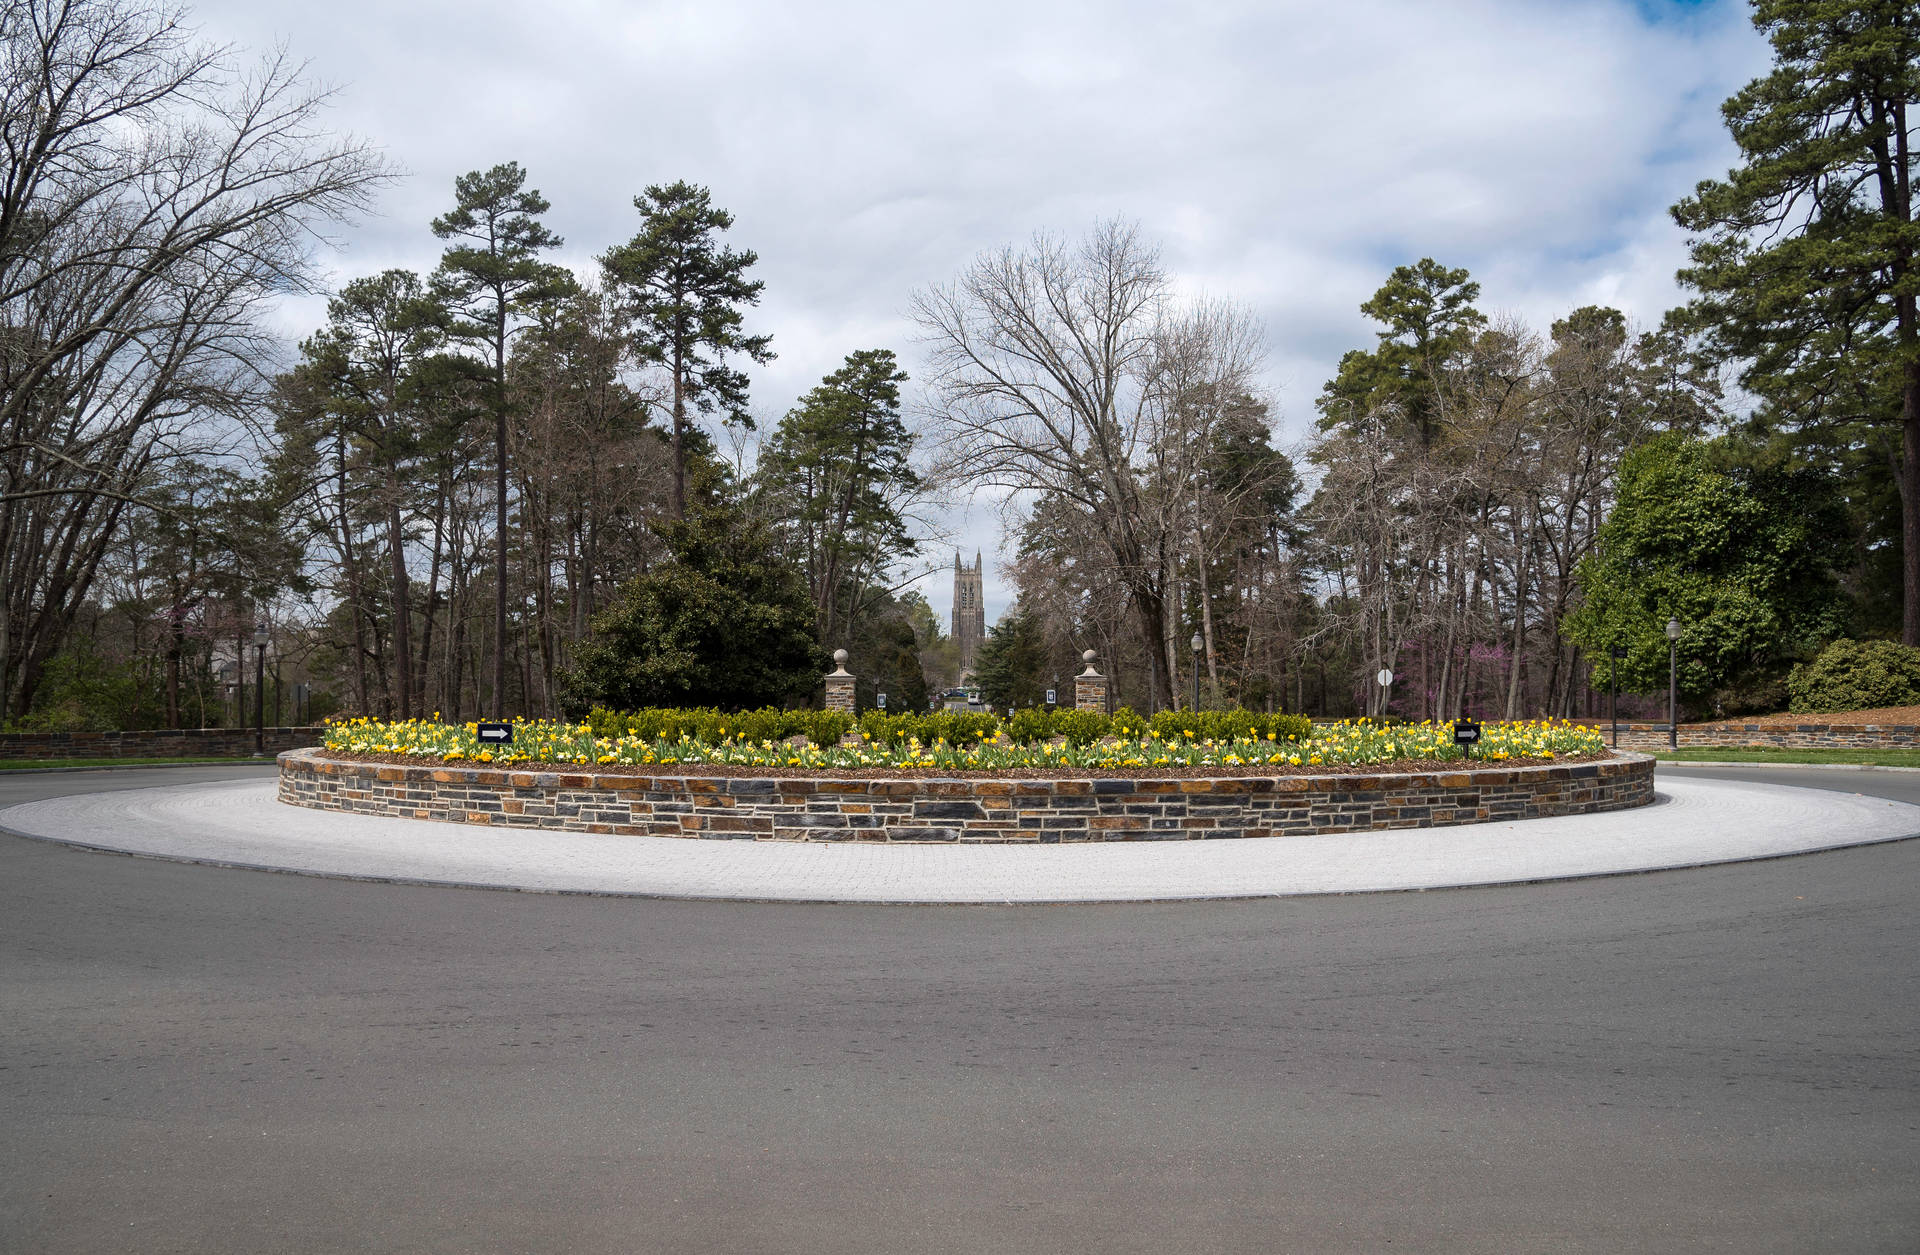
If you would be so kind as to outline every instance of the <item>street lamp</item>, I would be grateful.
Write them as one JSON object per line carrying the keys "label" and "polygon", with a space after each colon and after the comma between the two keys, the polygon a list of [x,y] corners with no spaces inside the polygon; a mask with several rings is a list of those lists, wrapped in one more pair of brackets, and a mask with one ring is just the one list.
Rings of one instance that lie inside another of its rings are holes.
{"label": "street lamp", "polygon": [[256,647],[256,756],[264,756],[264,657],[269,641],[269,632],[265,623],[258,623],[255,628],[253,640]]}
{"label": "street lamp", "polygon": [[1681,635],[1681,626],[1676,617],[1670,619],[1666,627],[1666,635],[1670,644],[1669,728],[1670,749],[1677,750],[1677,643]]}
{"label": "street lamp", "polygon": [[1197,630],[1192,637],[1190,643],[1193,655],[1192,709],[1198,711],[1200,704],[1200,678],[1201,656],[1204,645],[1203,636]]}

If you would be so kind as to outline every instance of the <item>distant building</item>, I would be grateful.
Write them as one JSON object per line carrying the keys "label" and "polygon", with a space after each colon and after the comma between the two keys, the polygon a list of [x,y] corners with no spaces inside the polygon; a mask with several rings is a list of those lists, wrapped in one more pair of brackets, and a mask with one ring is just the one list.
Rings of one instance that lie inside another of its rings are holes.
{"label": "distant building", "polygon": [[954,587],[951,634],[957,645],[960,669],[963,676],[971,671],[978,650],[985,638],[985,624],[982,579],[983,564],[981,555],[977,551],[975,563],[967,567],[956,551],[954,570]]}

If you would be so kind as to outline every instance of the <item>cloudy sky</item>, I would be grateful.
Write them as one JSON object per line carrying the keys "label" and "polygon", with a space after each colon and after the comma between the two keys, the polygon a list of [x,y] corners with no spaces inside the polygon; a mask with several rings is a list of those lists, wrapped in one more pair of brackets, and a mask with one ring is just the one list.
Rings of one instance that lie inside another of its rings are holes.
{"label": "cloudy sky", "polygon": [[[894,347],[913,371],[919,353],[903,311],[914,288],[952,278],[975,254],[1044,229],[1071,234],[1114,214],[1140,221],[1184,289],[1248,304],[1267,326],[1278,439],[1296,445],[1310,428],[1313,399],[1343,350],[1372,342],[1358,307],[1397,265],[1430,255],[1482,282],[1482,308],[1545,322],[1582,303],[1610,303],[1649,325],[1672,303],[1684,244],[1665,207],[1733,160],[1718,103],[1769,63],[1740,0],[1198,0],[1184,5],[1017,0],[941,6],[843,0],[539,0],[198,0],[193,17],[207,37],[257,50],[281,41],[339,93],[335,124],[377,141],[408,174],[330,260],[340,280],[394,266],[431,270],[441,249],[426,223],[449,207],[456,174],[514,159],[554,205],[547,221],[567,239],[561,259],[580,268],[638,227],[632,199],[645,185],[682,178],[705,185],[737,219],[730,243],[758,251],[766,295],[748,327],[772,333],[779,360],[754,372],[754,411],[769,424],[854,348]],[[999,529],[979,502],[954,520],[958,543],[988,550],[988,615],[1008,599],[992,560]],[[284,310],[289,332],[303,335],[323,313],[309,301]],[[944,614],[951,582],[934,574],[924,589]]]}

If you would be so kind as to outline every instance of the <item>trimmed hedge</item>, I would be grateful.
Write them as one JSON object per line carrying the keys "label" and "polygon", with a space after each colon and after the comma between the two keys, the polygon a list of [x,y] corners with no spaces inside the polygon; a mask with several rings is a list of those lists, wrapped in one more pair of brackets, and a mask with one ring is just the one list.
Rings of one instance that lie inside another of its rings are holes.
{"label": "trimmed hedge", "polygon": [[1862,641],[1842,639],[1831,642],[1812,662],[1794,667],[1787,680],[1791,714],[1829,713],[1920,704],[1920,650],[1888,640]]}
{"label": "trimmed hedge", "polygon": [[729,740],[755,744],[804,736],[815,746],[830,747],[856,729],[872,743],[892,746],[914,740],[924,745],[971,746],[1004,734],[1015,744],[1037,744],[1063,737],[1074,746],[1089,746],[1109,736],[1136,740],[1150,730],[1163,738],[1226,741],[1241,737],[1307,740],[1313,728],[1307,716],[1234,711],[1164,711],[1148,720],[1125,706],[1111,715],[1065,708],[1050,711],[1034,708],[1017,711],[1004,722],[985,712],[886,713],[871,710],[856,720],[840,711],[766,709],[729,713],[707,708],[652,708],[623,713],[596,706],[585,720],[597,737],[633,736],[671,741],[685,738],[715,746]]}
{"label": "trimmed hedge", "polygon": [[758,744],[767,741],[781,741],[804,735],[813,745],[825,747],[837,744],[853,727],[853,718],[844,712],[812,710],[784,710],[770,707],[731,714],[708,708],[652,708],[622,713],[595,706],[585,720],[597,737],[635,736],[673,741],[684,738],[715,745],[730,739]]}
{"label": "trimmed hedge", "polygon": [[1239,710],[1216,711],[1170,710],[1156,713],[1150,721],[1151,730],[1164,739],[1184,739],[1230,741],[1240,737],[1264,740],[1284,741],[1290,737],[1303,741],[1311,736],[1313,724],[1307,716],[1294,714],[1264,714]]}

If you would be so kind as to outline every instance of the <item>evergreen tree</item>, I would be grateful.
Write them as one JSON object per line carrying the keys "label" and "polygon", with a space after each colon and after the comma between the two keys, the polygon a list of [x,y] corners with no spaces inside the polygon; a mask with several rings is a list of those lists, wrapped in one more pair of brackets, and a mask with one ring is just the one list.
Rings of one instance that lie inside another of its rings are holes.
{"label": "evergreen tree", "polygon": [[699,507],[685,520],[660,521],[654,528],[673,556],[627,584],[617,605],[593,619],[594,637],[575,651],[575,664],[565,680],[565,706],[576,715],[597,704],[627,710],[653,706],[711,706],[734,709],[803,702],[811,696],[831,663],[814,636],[814,607],[799,574],[779,557],[766,525],[732,511]]}
{"label": "evergreen tree", "polygon": [[983,701],[998,710],[1042,704],[1050,664],[1043,624],[1039,617],[1017,603],[992,626],[976,654],[973,671]]}
{"label": "evergreen tree", "polygon": [[729,357],[743,356],[761,365],[773,359],[770,335],[744,335],[742,307],[757,304],[764,283],[744,277],[758,257],[752,250],[738,252],[717,243],[717,234],[732,228],[732,215],[711,205],[709,190],[680,180],[668,186],[653,185],[633,201],[643,220],[642,229],[627,243],[611,250],[600,259],[608,279],[625,298],[633,345],[642,360],[663,367],[669,374],[671,437],[675,468],[672,505],[675,518],[685,517],[687,503],[689,410],[703,414],[721,413],[727,420],[751,428],[745,375],[727,364]]}
{"label": "evergreen tree", "polygon": [[1413,265],[1396,267],[1387,281],[1360,309],[1383,326],[1375,351],[1351,350],[1342,357],[1335,380],[1329,381],[1317,403],[1322,413],[1321,430],[1358,420],[1376,406],[1396,404],[1423,448],[1431,444],[1440,420],[1440,376],[1454,358],[1465,351],[1487,320],[1473,305],[1481,290],[1464,269],[1449,269],[1426,257]]}
{"label": "evergreen tree", "polygon": [[435,236],[456,241],[444,252],[436,280],[436,293],[452,313],[451,333],[481,346],[491,366],[490,407],[495,420],[496,468],[496,578],[491,700],[496,714],[505,714],[505,649],[507,632],[508,402],[506,375],[508,345],[514,318],[532,304],[562,294],[569,284],[565,270],[539,259],[540,252],[559,247],[564,241],[538,220],[551,206],[536,190],[524,188],[527,173],[515,162],[459,176],[455,181],[456,207],[431,223]]}
{"label": "evergreen tree", "polygon": [[1746,363],[1742,384],[1768,401],[1773,418],[1791,427],[1828,429],[1819,440],[1861,447],[1897,464],[1902,511],[1904,641],[1920,645],[1920,272],[1920,233],[1912,198],[1916,153],[1909,108],[1920,94],[1920,7],[1911,0],[1755,0],[1753,22],[1774,46],[1775,67],[1724,102],[1723,114],[1744,161],[1723,180],[1706,180],[1672,212],[1691,233],[1691,264],[1679,277],[1699,293],[1686,312],[1691,325],[1706,330],[1717,352]]}
{"label": "evergreen tree", "polygon": [[1623,690],[1653,693],[1666,689],[1669,663],[1665,626],[1670,617],[1681,622],[1678,681],[1682,700],[1776,709],[1783,704],[1782,678],[1791,663],[1810,656],[1845,629],[1845,604],[1834,576],[1848,545],[1845,520],[1832,482],[1815,470],[1772,464],[1763,450],[1744,448],[1728,438],[1709,443],[1669,435],[1635,449],[1621,463],[1618,503],[1600,533],[1598,547],[1578,569],[1585,600],[1566,620],[1566,633],[1595,659],[1595,686],[1608,684],[1611,646],[1626,647],[1618,678]]}
{"label": "evergreen tree", "polygon": [[827,376],[780,423],[762,453],[758,471],[759,487],[792,537],[792,549],[805,568],[819,612],[822,643],[837,644],[844,629],[877,608],[874,595],[887,596],[877,581],[918,548],[902,512],[905,498],[920,489],[921,481],[909,463],[913,440],[900,419],[899,385],[908,379],[890,350],[862,350],[849,355],[842,368]]}

